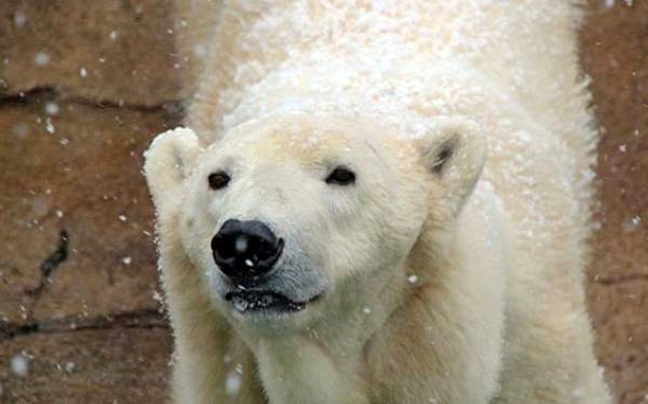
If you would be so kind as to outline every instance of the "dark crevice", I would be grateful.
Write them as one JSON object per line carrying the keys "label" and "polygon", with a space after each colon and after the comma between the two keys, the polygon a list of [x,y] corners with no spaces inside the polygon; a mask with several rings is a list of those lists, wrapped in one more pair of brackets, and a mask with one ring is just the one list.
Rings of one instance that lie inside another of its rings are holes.
{"label": "dark crevice", "polygon": [[182,103],[178,100],[171,100],[156,104],[151,105],[137,104],[133,104],[108,100],[94,100],[78,96],[68,95],[54,87],[50,86],[45,86],[34,88],[14,94],[0,94],[0,108],[21,105],[27,105],[35,103],[40,103],[46,100],[56,100],[64,102],[68,102],[91,107],[105,109],[125,109],[142,112],[164,112],[174,116],[183,114]]}
{"label": "dark crevice", "polygon": [[36,300],[38,300],[48,284],[51,276],[56,268],[66,260],[68,256],[69,236],[68,232],[65,230],[61,230],[59,234],[59,241],[55,251],[49,255],[41,265],[40,267],[41,277],[39,284],[35,288],[26,290],[25,293]]}
{"label": "dark crevice", "polygon": [[[23,292],[32,299],[25,322],[6,322],[0,321],[0,341],[32,335],[64,333],[88,330],[104,330],[134,328],[151,329],[167,329],[168,325],[164,315],[156,310],[138,310],[110,315],[93,317],[73,316],[55,319],[47,319],[37,320],[33,318],[33,311],[39,300],[47,291],[48,286],[51,282],[52,277],[69,256],[70,234],[65,230],[61,230],[57,244],[53,252],[47,256],[40,266],[40,281],[34,287]],[[145,105],[121,103],[110,101],[99,101],[66,94],[64,90],[60,90],[54,87],[45,86],[35,88],[15,94],[4,93],[0,92],[0,110],[4,108],[37,106],[48,101],[53,101],[81,105],[94,108],[127,110],[146,113],[162,113],[168,118],[179,120],[182,116],[183,110],[180,102],[175,100],[153,105]]]}
{"label": "dark crevice", "polygon": [[636,281],[648,281],[648,274],[629,274],[631,275],[626,275],[606,277],[596,277],[590,278],[590,282],[602,285],[613,285],[631,282]]}
{"label": "dark crevice", "polygon": [[100,330],[134,328],[142,328],[147,329],[160,328],[164,329],[168,328],[167,320],[158,310],[141,310],[137,311],[120,313],[113,315],[96,317],[92,318],[78,317],[46,320],[25,324],[17,324],[4,322],[0,322],[0,341],[10,339],[36,334],[51,334],[93,330]]}
{"label": "dark crevice", "polygon": [[54,90],[50,88],[37,88],[26,92],[22,91],[16,94],[7,94],[0,97],[0,108],[7,106],[15,106],[26,105],[31,103],[35,101],[40,102],[44,100],[49,100],[57,97],[56,96]]}

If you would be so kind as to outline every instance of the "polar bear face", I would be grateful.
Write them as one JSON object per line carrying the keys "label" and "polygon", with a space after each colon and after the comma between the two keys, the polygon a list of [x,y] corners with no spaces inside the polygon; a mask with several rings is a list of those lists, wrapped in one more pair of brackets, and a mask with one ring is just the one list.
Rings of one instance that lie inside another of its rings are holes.
{"label": "polar bear face", "polygon": [[163,198],[172,199],[177,206],[180,240],[213,303],[225,316],[238,325],[264,331],[280,329],[284,333],[305,328],[315,321],[373,306],[383,291],[404,288],[408,258],[427,220],[435,220],[440,228],[456,214],[476,179],[483,161],[470,156],[469,138],[452,125],[415,142],[404,140],[373,124],[334,117],[292,116],[244,124],[234,129],[218,142],[203,150],[191,135],[184,134],[168,152],[175,155],[165,160],[182,173],[167,181],[168,189],[177,181],[176,191],[163,193],[156,185],[154,163],[157,146],[153,146],[147,172],[158,210],[163,209]]}

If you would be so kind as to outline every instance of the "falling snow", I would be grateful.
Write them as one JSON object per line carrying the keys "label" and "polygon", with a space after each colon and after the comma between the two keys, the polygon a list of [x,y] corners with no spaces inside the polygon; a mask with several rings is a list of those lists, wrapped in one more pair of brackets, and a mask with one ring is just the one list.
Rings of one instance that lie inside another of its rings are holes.
{"label": "falling snow", "polygon": [[624,233],[630,233],[636,231],[639,227],[642,221],[641,217],[637,215],[637,216],[632,217],[627,219],[622,222],[621,226]]}
{"label": "falling snow", "polygon": [[49,116],[46,120],[45,128],[48,133],[53,134],[56,132],[56,129],[52,122],[51,118]]}
{"label": "falling snow", "polygon": [[574,398],[577,402],[581,400],[583,397],[585,392],[582,387],[578,387],[572,390],[572,398]]}
{"label": "falling snow", "polygon": [[56,115],[59,113],[60,109],[59,105],[55,102],[54,101],[50,101],[45,104],[45,113],[51,116]]}
{"label": "falling snow", "polygon": [[206,56],[207,52],[204,46],[200,44],[194,46],[192,50],[193,53],[196,57],[203,58]]}
{"label": "falling snow", "polygon": [[23,12],[19,10],[14,15],[14,26],[17,28],[22,28],[25,24],[27,21],[27,17]]}
{"label": "falling snow", "polygon": [[42,52],[37,52],[34,57],[34,62],[37,66],[42,67],[47,65],[50,61],[50,57],[48,53],[41,51]]}
{"label": "falling snow", "polygon": [[29,125],[24,122],[19,122],[14,126],[13,130],[16,136],[20,138],[24,138],[25,137],[29,134]]}
{"label": "falling snow", "polygon": [[232,397],[237,396],[240,390],[241,385],[242,381],[242,376],[240,371],[239,373],[238,368],[236,370],[229,372],[226,378],[225,383],[225,391],[227,396]]}
{"label": "falling snow", "polygon": [[29,360],[23,353],[15,355],[10,362],[10,368],[12,373],[16,376],[23,378],[27,376],[29,369]]}

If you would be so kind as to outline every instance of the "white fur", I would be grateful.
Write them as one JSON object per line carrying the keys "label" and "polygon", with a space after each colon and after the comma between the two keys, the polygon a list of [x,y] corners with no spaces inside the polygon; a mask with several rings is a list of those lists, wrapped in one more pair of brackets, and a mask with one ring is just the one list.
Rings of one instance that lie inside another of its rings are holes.
{"label": "white fur", "polygon": [[[578,69],[575,32],[580,22],[579,1],[554,0],[490,1],[231,1],[206,3],[178,0],[176,5],[184,22],[180,50],[185,53],[199,45],[206,50],[204,58],[187,56],[186,87],[196,93],[189,107],[189,124],[195,132],[182,128],[156,138],[147,158],[146,172],[158,214],[160,263],[177,349],[174,389],[177,403],[363,404],[418,403],[476,404],[611,403],[592,352],[592,334],[584,304],[583,271],[587,258],[593,153],[597,133],[589,128],[588,95]],[[325,290],[323,299],[288,318],[253,321],[235,314],[220,296],[224,280],[210,257],[209,242],[222,223],[229,218],[262,218],[292,242],[285,253],[298,270],[283,282],[297,298]],[[323,182],[330,160],[350,163],[359,174],[355,189],[327,188]],[[230,169],[233,184],[218,194],[207,190],[205,177],[214,170]],[[241,375],[241,386],[236,395],[224,387],[233,373]],[[453,151],[441,168],[440,158],[448,147]]]}

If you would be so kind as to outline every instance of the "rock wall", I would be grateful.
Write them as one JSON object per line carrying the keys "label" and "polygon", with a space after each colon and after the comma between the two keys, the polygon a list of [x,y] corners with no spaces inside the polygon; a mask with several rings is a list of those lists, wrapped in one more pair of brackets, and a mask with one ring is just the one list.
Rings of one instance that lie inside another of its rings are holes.
{"label": "rock wall", "polygon": [[593,254],[589,274],[588,298],[590,311],[597,334],[597,352],[611,386],[620,404],[648,404],[648,193],[645,189],[648,185],[648,2],[641,0],[618,0],[614,1],[592,0],[589,5],[589,14],[581,36],[583,68],[592,78],[593,103],[597,118],[604,132],[599,147],[598,184],[600,205],[598,215],[600,227],[592,242]]}
{"label": "rock wall", "polygon": [[[159,403],[165,399],[172,340],[164,316],[160,311],[152,228],[153,212],[141,173],[142,152],[156,133],[179,124],[182,113],[178,103],[179,81],[173,47],[172,8],[169,0],[49,0],[2,0],[0,10],[0,403]],[[588,284],[589,307],[597,333],[597,352],[616,397],[623,404],[648,403],[648,199],[644,186],[648,185],[648,3],[641,0],[591,0],[582,37],[582,58],[585,71],[592,76],[595,112],[605,132],[599,150],[600,230],[595,234]]]}

